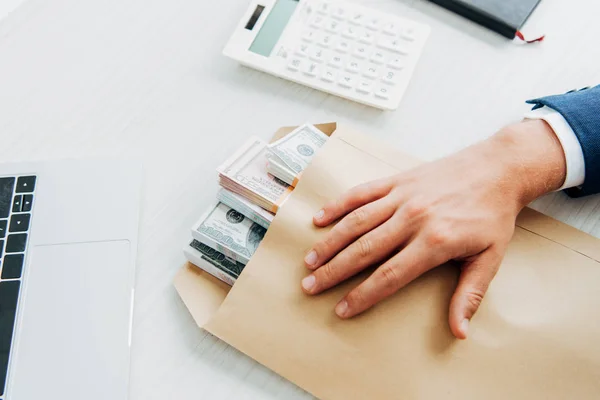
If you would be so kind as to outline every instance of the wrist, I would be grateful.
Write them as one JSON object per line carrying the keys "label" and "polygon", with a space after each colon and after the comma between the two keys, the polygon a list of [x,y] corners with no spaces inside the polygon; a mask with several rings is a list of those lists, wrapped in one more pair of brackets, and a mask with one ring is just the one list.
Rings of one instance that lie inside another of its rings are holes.
{"label": "wrist", "polygon": [[562,186],[566,177],[566,164],[564,151],[557,137],[551,127],[544,120],[525,120],[525,121],[505,127],[488,140],[488,144],[499,157],[495,157],[503,164],[505,178],[511,187],[519,210],[540,196],[558,189]]}

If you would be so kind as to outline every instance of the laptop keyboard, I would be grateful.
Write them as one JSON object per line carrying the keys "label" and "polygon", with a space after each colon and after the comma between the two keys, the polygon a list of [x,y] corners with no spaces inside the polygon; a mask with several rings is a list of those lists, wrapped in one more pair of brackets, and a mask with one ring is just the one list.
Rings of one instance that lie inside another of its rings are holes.
{"label": "laptop keyboard", "polygon": [[31,214],[34,198],[34,192],[36,181],[36,176],[20,176],[18,177],[0,177],[0,400],[4,399],[10,352],[13,336],[19,296],[22,280],[25,252],[27,245],[28,233],[31,221]]}

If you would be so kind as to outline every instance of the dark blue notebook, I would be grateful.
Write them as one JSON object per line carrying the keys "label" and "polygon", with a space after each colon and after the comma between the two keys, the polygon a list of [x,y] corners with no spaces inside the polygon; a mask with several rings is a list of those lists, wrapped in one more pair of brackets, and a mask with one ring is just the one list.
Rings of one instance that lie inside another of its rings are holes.
{"label": "dark blue notebook", "polygon": [[529,17],[541,0],[430,0],[430,1],[461,15],[502,35],[508,38],[514,38],[519,30]]}

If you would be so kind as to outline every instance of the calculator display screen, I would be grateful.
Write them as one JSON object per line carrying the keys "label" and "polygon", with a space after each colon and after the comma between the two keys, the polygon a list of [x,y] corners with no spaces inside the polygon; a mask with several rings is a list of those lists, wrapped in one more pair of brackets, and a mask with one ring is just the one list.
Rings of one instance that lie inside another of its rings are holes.
{"label": "calculator display screen", "polygon": [[298,0],[277,0],[251,45],[249,49],[250,51],[263,56],[268,57],[271,53],[295,10],[299,2]]}

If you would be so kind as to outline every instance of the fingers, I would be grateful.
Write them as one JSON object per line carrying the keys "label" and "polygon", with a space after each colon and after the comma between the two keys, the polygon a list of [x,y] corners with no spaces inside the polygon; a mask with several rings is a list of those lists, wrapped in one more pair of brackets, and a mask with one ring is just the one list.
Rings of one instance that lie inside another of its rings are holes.
{"label": "fingers", "polygon": [[366,280],[354,289],[338,303],[335,310],[340,318],[349,318],[366,310],[378,302],[391,295],[427,271],[447,261],[440,257],[441,252],[433,251],[425,245],[418,240],[411,243],[402,251],[382,265]]}
{"label": "fingers", "polygon": [[380,225],[392,217],[396,209],[392,201],[388,198],[383,198],[363,206],[353,211],[345,217],[325,236],[323,240],[315,244],[313,248],[308,252],[305,258],[305,263],[308,268],[313,270],[325,264],[333,257],[345,248],[356,239]]}
{"label": "fingers", "polygon": [[477,310],[491,282],[499,268],[502,258],[501,252],[499,252],[494,248],[490,248],[465,264],[461,273],[457,287],[450,304],[449,321],[450,328],[455,337],[459,339],[466,339],[470,320]]}
{"label": "fingers", "polygon": [[394,216],[381,226],[365,234],[338,254],[329,262],[316,270],[302,281],[303,290],[309,294],[317,294],[336,285],[361,271],[365,268],[382,260],[400,247],[409,237],[409,233],[405,228],[400,217]]}
{"label": "fingers", "polygon": [[353,188],[336,200],[325,205],[322,210],[318,211],[315,215],[313,219],[314,224],[321,227],[326,226],[357,208],[386,196],[392,190],[392,181],[385,178],[360,185]]}

